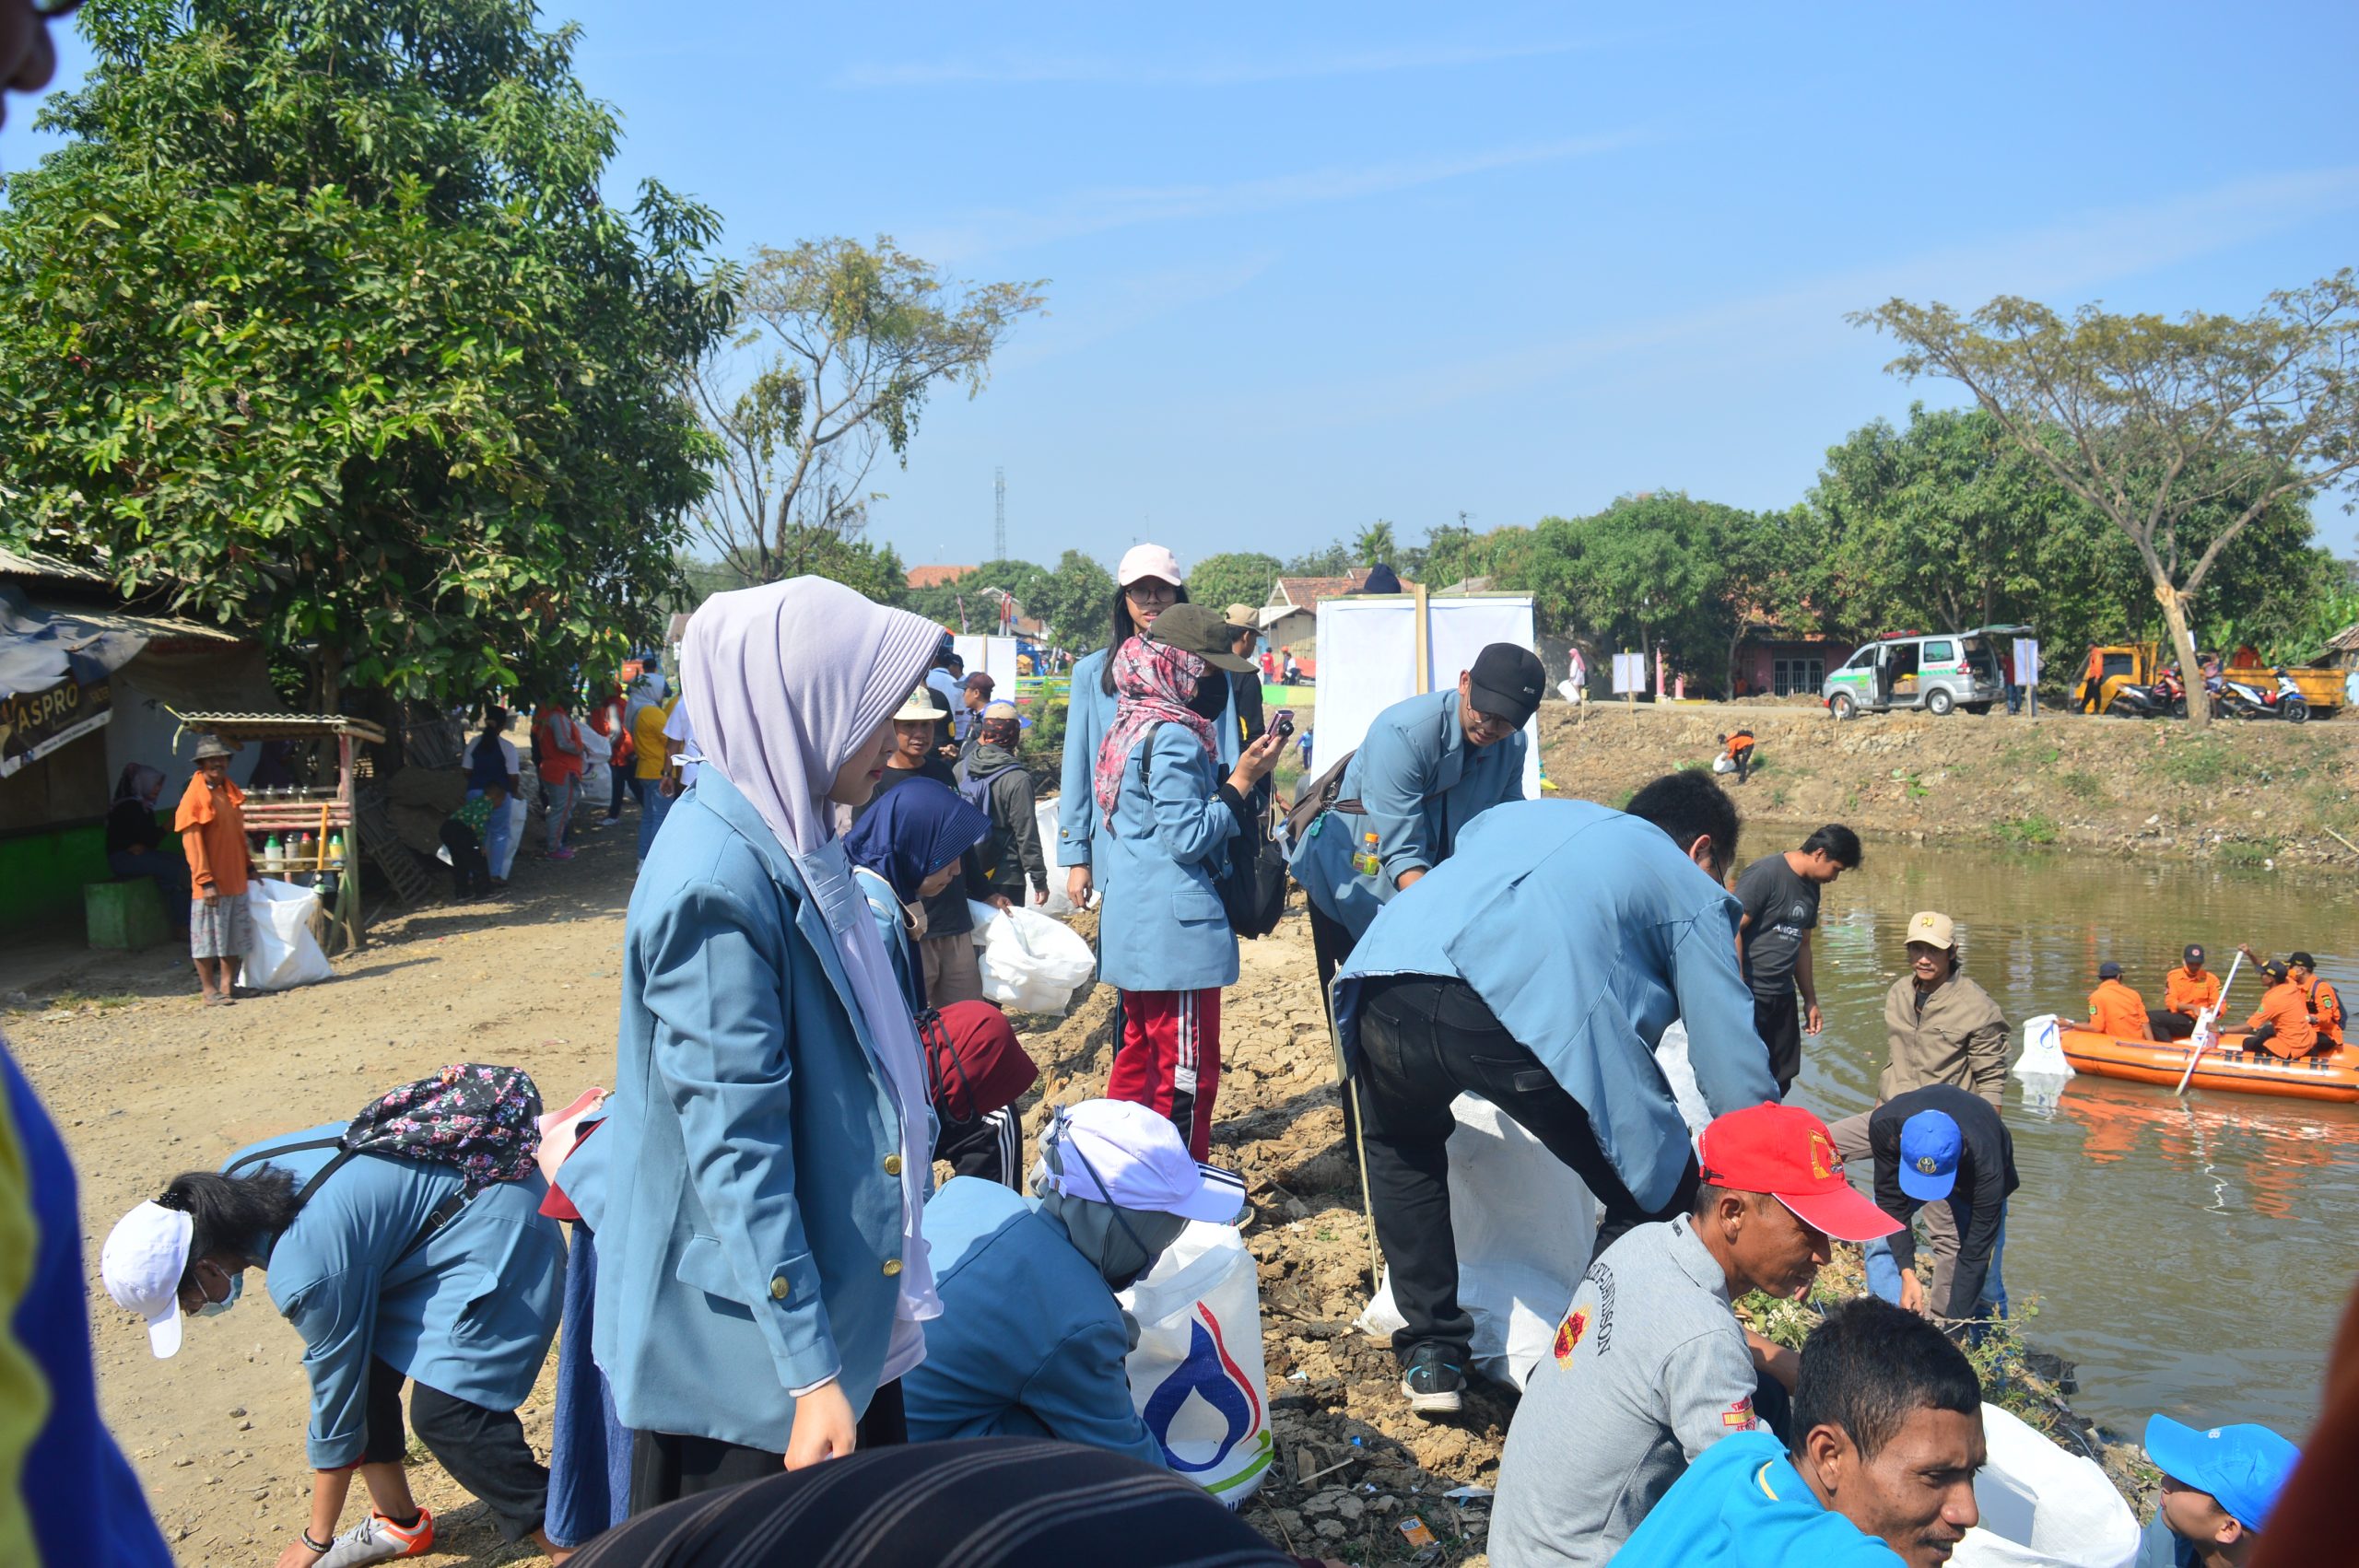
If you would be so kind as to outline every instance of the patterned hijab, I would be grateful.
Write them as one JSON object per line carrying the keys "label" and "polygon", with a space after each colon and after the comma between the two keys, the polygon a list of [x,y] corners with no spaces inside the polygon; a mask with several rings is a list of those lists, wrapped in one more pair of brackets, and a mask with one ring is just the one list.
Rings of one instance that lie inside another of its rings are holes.
{"label": "patterned hijab", "polygon": [[1189,707],[1210,666],[1198,655],[1135,634],[1114,651],[1109,661],[1118,696],[1117,716],[1098,751],[1094,776],[1094,796],[1110,823],[1127,764],[1133,749],[1156,725],[1168,722],[1183,724],[1211,754],[1215,749],[1213,723]]}

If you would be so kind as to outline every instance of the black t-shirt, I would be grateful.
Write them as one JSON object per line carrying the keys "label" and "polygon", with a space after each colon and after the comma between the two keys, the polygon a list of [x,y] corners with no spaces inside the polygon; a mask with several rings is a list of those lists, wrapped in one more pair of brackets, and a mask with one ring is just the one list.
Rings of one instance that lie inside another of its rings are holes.
{"label": "black t-shirt", "polygon": [[110,855],[136,848],[152,849],[158,848],[165,835],[158,826],[156,813],[138,799],[126,799],[113,802],[106,822],[105,850]]}
{"label": "black t-shirt", "polygon": [[1781,851],[1752,863],[1740,875],[1733,889],[1750,923],[1744,931],[1745,979],[1756,993],[1782,997],[1790,986],[1802,943],[1819,918],[1820,885],[1792,871]]}
{"label": "black t-shirt", "polygon": [[1249,673],[1228,673],[1236,714],[1243,725],[1242,741],[1247,746],[1259,739],[1266,731],[1262,680],[1258,669]]}

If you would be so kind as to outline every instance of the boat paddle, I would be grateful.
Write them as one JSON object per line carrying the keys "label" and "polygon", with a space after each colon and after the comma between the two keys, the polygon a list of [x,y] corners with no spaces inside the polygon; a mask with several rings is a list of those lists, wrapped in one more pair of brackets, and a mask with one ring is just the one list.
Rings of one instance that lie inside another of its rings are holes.
{"label": "boat paddle", "polygon": [[2240,950],[2233,959],[2230,974],[2224,982],[2218,1000],[2198,1015],[2190,1040],[2192,1048],[2186,1070],[2175,1091],[2176,1095],[2184,1095],[2197,1064],[2207,1048],[2218,1036],[2217,1022],[2227,994],[2240,968],[2244,954]]}

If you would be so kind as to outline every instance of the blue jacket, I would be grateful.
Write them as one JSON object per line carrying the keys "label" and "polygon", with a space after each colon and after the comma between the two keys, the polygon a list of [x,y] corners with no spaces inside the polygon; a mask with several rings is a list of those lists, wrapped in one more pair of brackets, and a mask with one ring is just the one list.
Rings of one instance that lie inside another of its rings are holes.
{"label": "blue jacket", "polygon": [[898,987],[913,1015],[923,1007],[921,965],[910,935],[902,905],[886,879],[863,866],[852,868],[856,885],[865,899],[879,931],[884,947],[892,964]]}
{"label": "blue jacket", "polygon": [[[1339,799],[1361,801],[1367,814],[1324,813],[1292,852],[1292,872],[1317,907],[1360,937],[1407,871],[1429,871],[1452,854],[1460,834],[1478,813],[1503,802],[1521,799],[1527,737],[1520,731],[1480,750],[1468,745],[1459,717],[1459,694],[1454,686],[1393,703],[1378,716],[1345,767]],[[1351,860],[1370,831],[1375,832],[1383,874],[1371,878],[1354,870]]]}
{"label": "blue jacket", "polygon": [[[1072,670],[1059,798],[1059,836],[1056,862],[1058,866],[1094,865],[1096,844],[1106,826],[1095,802],[1093,785],[1097,756],[1118,708],[1118,698],[1103,692],[1102,674],[1109,654],[1102,649],[1077,661]],[[1215,725],[1215,748],[1225,774],[1235,763],[1241,750],[1241,732],[1232,694],[1222,720]],[[1094,869],[1093,876],[1103,887],[1104,872]]]}
{"label": "blue jacket", "polygon": [[[836,1376],[856,1413],[867,1408],[886,1359],[896,1305],[903,1228],[898,1106],[860,1014],[817,897],[752,804],[710,767],[676,802],[642,867],[628,914],[616,1079],[606,1126],[567,1163],[591,1158],[630,1178],[607,1180],[594,1227],[599,1255],[593,1345],[626,1426],[781,1451],[789,1439],[795,1389]],[[838,919],[871,919],[845,869]]]}
{"label": "blue jacket", "polygon": [[[318,1188],[286,1231],[263,1242],[269,1296],[303,1337],[312,1396],[307,1455],[313,1469],[336,1469],[358,1461],[365,1445],[371,1362],[380,1359],[420,1384],[492,1410],[514,1410],[528,1396],[550,1348],[559,1315],[565,1254],[557,1222],[538,1212],[547,1187],[539,1174],[487,1187],[419,1246],[430,1212],[464,1186],[457,1169],[447,1164],[365,1153],[350,1159]],[[264,1162],[289,1172],[299,1190],[337,1152],[323,1146],[289,1153]],[[339,1122],[258,1141],[232,1156],[224,1168],[264,1150],[336,1138],[346,1124]]]}
{"label": "blue jacket", "polygon": [[1814,1568],[1898,1568],[1904,1560],[1881,1539],[1867,1535],[1843,1515],[1825,1509],[1787,1459],[1782,1442],[1766,1431],[1735,1433],[1713,1445],[1693,1462],[1614,1557],[1614,1568],[1779,1568],[1802,1562]]}
{"label": "blue jacket", "polygon": [[[1106,897],[1099,929],[1100,978],[1130,991],[1191,990],[1233,984],[1239,972],[1238,943],[1213,881],[1240,825],[1237,808],[1223,795],[1213,760],[1188,728],[1176,722],[1161,724],[1131,754],[1109,830],[1102,820],[1096,848],[1101,878],[1122,894]],[[1142,781],[1150,745],[1154,758],[1148,783]]]}
{"label": "blue jacket", "polygon": [[1045,1436],[1117,1451],[1161,1467],[1166,1456],[1136,1411],[1126,1375],[1127,1335],[1112,1289],[1068,1239],[1062,1223],[1005,1187],[976,1177],[956,1177],[945,1185],[927,1206],[926,1231],[936,1262],[943,1316],[925,1324],[927,1359],[902,1380],[910,1438],[914,1442],[995,1435]]}
{"label": "blue jacket", "polygon": [[1384,906],[1339,973],[1334,986],[1336,1019],[1348,1062],[1358,1061],[1359,982],[1367,977],[1402,974],[1460,977],[1587,1112],[1599,1143],[1639,1203],[1652,1209],[1668,1201],[1690,1154],[1690,1138],[1652,1050],[1672,1019],[1684,1019],[1696,1082],[1714,1116],[1778,1098],[1733,948],[1740,905],[1649,823],[1587,802],[1512,802],[1485,812],[1461,833],[1454,856]]}

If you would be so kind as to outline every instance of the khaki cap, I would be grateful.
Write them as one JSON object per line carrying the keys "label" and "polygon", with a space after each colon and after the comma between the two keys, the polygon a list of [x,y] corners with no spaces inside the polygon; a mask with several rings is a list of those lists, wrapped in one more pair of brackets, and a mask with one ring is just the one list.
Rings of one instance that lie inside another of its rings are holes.
{"label": "khaki cap", "polygon": [[1945,950],[1954,948],[1954,925],[1950,917],[1935,911],[1920,911],[1912,916],[1907,928],[1906,942],[1909,943],[1922,942]]}
{"label": "khaki cap", "polygon": [[1258,612],[1251,606],[1240,603],[1228,605],[1225,613],[1226,623],[1242,629],[1259,629]]}

